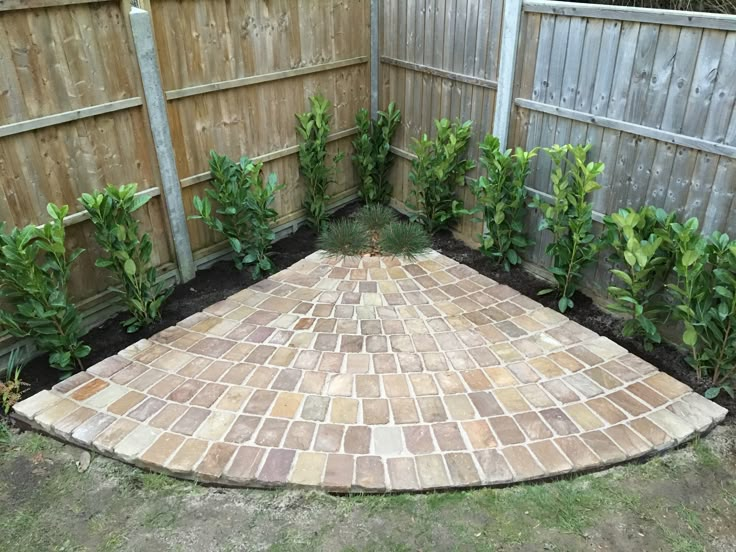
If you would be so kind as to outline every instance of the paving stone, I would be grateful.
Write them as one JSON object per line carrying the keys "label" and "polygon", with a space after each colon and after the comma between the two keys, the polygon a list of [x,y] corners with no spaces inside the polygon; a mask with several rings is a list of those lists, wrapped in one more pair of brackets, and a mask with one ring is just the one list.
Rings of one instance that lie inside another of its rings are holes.
{"label": "paving stone", "polygon": [[255,481],[258,470],[265,455],[265,449],[259,447],[247,446],[240,446],[237,450],[232,458],[230,463],[224,468],[224,475],[226,479],[235,483],[244,484],[249,484]]}
{"label": "paving stone", "polygon": [[382,399],[368,399],[362,401],[363,423],[370,425],[377,425],[386,424],[390,421],[389,414],[389,404],[388,400]]}
{"label": "paving stone", "polygon": [[433,454],[429,455],[422,455],[415,458],[418,476],[421,486],[426,489],[433,488],[445,488],[451,485],[447,469],[442,455],[438,454]]}
{"label": "paving stone", "polygon": [[444,423],[432,424],[432,430],[439,449],[443,451],[451,451],[466,450],[466,445],[464,441],[458,424],[454,422],[448,422]]}
{"label": "paving stone", "polygon": [[327,452],[339,452],[341,448],[345,427],[341,425],[333,424],[323,424],[319,425],[314,443],[314,449],[318,451]]}
{"label": "paving stone", "polygon": [[144,466],[155,469],[166,464],[169,458],[171,458],[186,439],[183,436],[171,433],[162,433],[150,447],[140,456],[139,460]]}
{"label": "paving stone", "polygon": [[657,450],[661,450],[673,444],[676,441],[658,426],[646,418],[640,418],[630,422],[630,427],[645,439]]}
{"label": "paving stone", "polygon": [[97,437],[101,433],[111,425],[117,418],[104,413],[97,413],[81,424],[76,428],[72,432],[71,438],[73,442],[85,445],[91,444]]}
{"label": "paving stone", "polygon": [[94,440],[94,446],[105,453],[111,453],[118,444],[135,429],[140,425],[131,420],[119,418],[98,434]]}
{"label": "paving stone", "polygon": [[563,411],[558,408],[552,408],[544,410],[539,413],[545,421],[557,435],[563,436],[573,434],[579,431],[576,425],[565,415]]}
{"label": "paving stone", "polygon": [[321,482],[327,459],[327,454],[311,452],[299,452],[296,457],[293,469],[289,477],[289,483],[300,486],[318,486]]}
{"label": "paving stone", "polygon": [[595,466],[601,465],[602,462],[600,458],[594,454],[592,450],[576,436],[562,437],[553,440],[562,451],[575,468],[581,470],[588,469]]}
{"label": "paving stone", "polygon": [[417,476],[415,462],[413,458],[388,458],[387,465],[390,483],[393,490],[402,491],[407,491],[416,490],[420,488]]}
{"label": "paving stone", "polygon": [[373,491],[380,491],[386,489],[386,483],[384,466],[380,458],[376,456],[360,456],[356,458],[355,473],[355,486],[356,490]]}
{"label": "paving stone", "polygon": [[569,472],[573,469],[572,465],[553,443],[551,440],[543,440],[529,444],[529,448],[536,458],[537,462],[542,466],[547,476],[560,474]]}
{"label": "paving stone", "polygon": [[86,422],[96,414],[96,411],[87,407],[79,407],[63,418],[54,424],[53,429],[54,433],[60,437],[68,440],[72,440],[72,432]]}
{"label": "paving stone", "polygon": [[203,408],[189,408],[170,429],[175,432],[190,436],[194,434],[194,433],[209,415],[210,411]]}
{"label": "paving stone", "polygon": [[497,416],[488,419],[490,425],[501,444],[508,445],[523,443],[526,439],[523,433],[513,419],[508,416]]}
{"label": "paving stone", "polygon": [[462,427],[472,448],[472,449],[479,450],[495,447],[497,444],[489,425],[486,420],[473,420],[460,423]]}
{"label": "paving stone", "polygon": [[296,454],[295,450],[277,449],[271,449],[264,460],[260,471],[258,475],[258,482],[271,486],[286,483]]}
{"label": "paving stone", "polygon": [[630,458],[640,456],[649,451],[649,445],[625,425],[620,424],[604,430],[608,437],[613,440],[624,453]]}
{"label": "paving stone", "polygon": [[342,424],[356,424],[358,417],[359,400],[351,399],[338,397],[333,399],[330,414],[330,421]]}
{"label": "paving stone", "polygon": [[402,453],[403,449],[402,436],[401,428],[380,426],[373,429],[372,438],[372,443],[371,447],[374,453],[383,456],[398,455]]}
{"label": "paving stone", "polygon": [[71,400],[63,399],[40,412],[35,418],[35,422],[43,428],[49,430],[51,426],[55,425],[77,409],[77,404]]}
{"label": "paving stone", "polygon": [[452,483],[456,486],[474,486],[481,484],[481,479],[475,466],[472,455],[468,453],[454,452],[445,454],[445,459]]}
{"label": "paving stone", "polygon": [[604,463],[613,463],[622,461],[626,459],[626,455],[603,431],[592,431],[580,435],[582,440],[595,454],[601,458]]}
{"label": "paving stone", "polygon": [[526,435],[529,440],[533,441],[550,438],[554,435],[547,425],[536,412],[527,412],[513,416],[518,425]]}
{"label": "paving stone", "polygon": [[336,492],[345,492],[349,491],[352,485],[354,472],[355,457],[343,454],[328,454],[322,484],[326,490]]}

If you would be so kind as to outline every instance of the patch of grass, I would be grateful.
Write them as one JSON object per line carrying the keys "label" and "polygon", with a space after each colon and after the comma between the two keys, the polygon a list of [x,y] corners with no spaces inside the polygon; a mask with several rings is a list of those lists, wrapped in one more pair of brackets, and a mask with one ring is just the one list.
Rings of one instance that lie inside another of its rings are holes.
{"label": "patch of grass", "polygon": [[12,439],[12,435],[10,429],[4,421],[0,421],[0,445],[9,445]]}
{"label": "patch of grass", "polygon": [[721,464],[721,460],[717,454],[715,454],[708,444],[698,437],[692,443],[691,447],[699,464],[706,468],[711,469],[719,467]]}
{"label": "patch of grass", "polygon": [[101,546],[101,552],[115,552],[122,549],[123,545],[127,542],[127,538],[121,533],[116,532],[110,535]]}
{"label": "patch of grass", "polygon": [[53,440],[39,433],[33,432],[25,432],[18,441],[20,452],[32,455],[52,449],[55,444]]}
{"label": "patch of grass", "polygon": [[153,494],[178,495],[191,493],[196,491],[197,487],[196,483],[180,480],[160,473],[140,471],[134,477],[139,483],[141,489],[145,492]]}

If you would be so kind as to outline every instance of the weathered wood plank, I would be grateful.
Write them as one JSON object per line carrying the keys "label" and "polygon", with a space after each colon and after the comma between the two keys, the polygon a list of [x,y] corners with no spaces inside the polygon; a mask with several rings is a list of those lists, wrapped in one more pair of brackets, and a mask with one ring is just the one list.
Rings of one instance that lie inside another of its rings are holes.
{"label": "weathered wood plank", "polygon": [[370,59],[367,55],[358,57],[294,69],[263,74],[216,82],[173,90],[165,92],[167,100],[173,100],[203,94],[259,84],[318,73],[367,63]]}
{"label": "weathered wood plank", "polygon": [[732,158],[736,158],[736,147],[726,145],[667,131],[657,129],[620,120],[597,116],[529,100],[518,98],[515,101],[517,105],[530,110],[548,114],[561,116],[601,127],[643,136],[665,142]]}
{"label": "weathered wood plank", "polygon": [[546,0],[523,0],[523,9],[528,12],[535,13],[543,13],[579,17],[584,17],[655,24],[728,30],[736,30],[736,16],[695,12],[615,6],[571,3]]}

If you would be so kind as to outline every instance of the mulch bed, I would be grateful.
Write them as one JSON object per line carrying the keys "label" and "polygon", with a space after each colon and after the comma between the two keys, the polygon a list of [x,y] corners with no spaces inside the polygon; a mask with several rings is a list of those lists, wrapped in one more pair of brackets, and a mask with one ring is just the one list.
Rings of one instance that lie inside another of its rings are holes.
{"label": "mulch bed", "polygon": [[[91,346],[92,352],[85,360],[85,365],[90,366],[114,354],[140,339],[144,339],[213,304],[255,283],[248,270],[238,272],[231,261],[219,261],[208,269],[198,271],[194,280],[177,286],[165,305],[160,321],[134,334],[127,334],[120,324],[129,315],[122,313],[89,332],[84,341]],[[645,351],[638,341],[623,337],[620,332],[621,321],[600,308],[588,297],[579,293],[574,297],[575,307],[566,313],[569,318],[610,339],[701,393],[709,387],[708,383],[698,379],[680,352],[672,345],[660,345],[650,352]],[[547,282],[519,268],[507,273],[487,257],[456,239],[448,232],[442,232],[433,237],[433,246],[435,250],[501,283],[505,284],[551,308],[557,308],[554,295],[537,296],[538,291],[549,286]],[[302,226],[298,232],[274,244],[273,259],[278,271],[288,267],[316,250],[314,232]],[[30,386],[25,393],[27,397],[58,382],[58,372],[49,368],[46,356],[41,356],[28,363],[23,372],[23,378]],[[714,401],[731,411],[727,420],[734,422],[736,410],[736,401],[723,393]],[[343,208],[335,214],[336,218],[350,216],[359,206],[352,204]]]}

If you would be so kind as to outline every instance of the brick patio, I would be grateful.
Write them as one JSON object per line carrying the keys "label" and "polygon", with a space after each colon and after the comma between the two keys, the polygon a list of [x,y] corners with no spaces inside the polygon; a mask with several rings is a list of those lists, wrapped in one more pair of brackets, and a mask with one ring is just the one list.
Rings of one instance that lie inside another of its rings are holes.
{"label": "brick patio", "polygon": [[538,303],[434,251],[414,262],[378,257],[330,259],[317,254],[198,313],[67,380],[16,405],[16,417],[62,439],[136,465],[181,477],[227,485],[316,487],[335,492],[382,492],[503,484],[601,467],[666,449],[707,430],[725,417],[726,411],[619,346]]}

